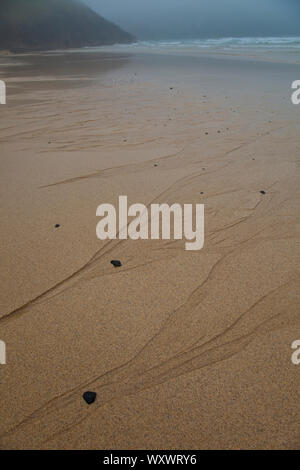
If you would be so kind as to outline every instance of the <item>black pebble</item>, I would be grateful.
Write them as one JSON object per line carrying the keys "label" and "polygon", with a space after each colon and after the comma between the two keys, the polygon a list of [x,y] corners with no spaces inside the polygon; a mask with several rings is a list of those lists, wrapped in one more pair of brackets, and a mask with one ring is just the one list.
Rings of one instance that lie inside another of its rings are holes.
{"label": "black pebble", "polygon": [[56,224],[55,227],[55,228],[59,228],[60,226],[60,224]]}
{"label": "black pebble", "polygon": [[118,260],[112,260],[111,263],[114,267],[121,267],[122,265],[120,261]]}
{"label": "black pebble", "polygon": [[205,194],[203,193],[205,192],[200,192],[201,195]]}
{"label": "black pebble", "polygon": [[155,162],[154,167],[157,167],[159,165],[156,163]]}
{"label": "black pebble", "polygon": [[208,132],[205,132],[205,135],[208,135]]}
{"label": "black pebble", "polygon": [[265,195],[267,193],[263,190],[259,192],[262,194]]}
{"label": "black pebble", "polygon": [[97,394],[94,392],[88,391],[83,394],[83,398],[86,402],[89,406],[90,405],[95,402]]}
{"label": "black pebble", "polygon": [[170,86],[170,90],[173,90],[175,88],[171,87]]}

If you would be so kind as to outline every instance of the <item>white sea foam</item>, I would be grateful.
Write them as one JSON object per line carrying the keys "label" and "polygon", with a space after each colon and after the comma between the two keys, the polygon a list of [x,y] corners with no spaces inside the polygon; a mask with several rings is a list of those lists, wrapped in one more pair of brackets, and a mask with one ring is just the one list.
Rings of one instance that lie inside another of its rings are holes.
{"label": "white sea foam", "polygon": [[[156,48],[162,48],[166,47],[171,48],[188,48],[193,47],[203,49],[227,49],[244,48],[249,49],[253,48],[270,49],[287,49],[300,50],[300,37],[241,37],[237,38],[229,37],[230,38],[207,39],[172,40],[150,41],[141,41],[134,43],[128,46],[133,48],[137,47]],[[127,49],[128,45],[124,45]]]}

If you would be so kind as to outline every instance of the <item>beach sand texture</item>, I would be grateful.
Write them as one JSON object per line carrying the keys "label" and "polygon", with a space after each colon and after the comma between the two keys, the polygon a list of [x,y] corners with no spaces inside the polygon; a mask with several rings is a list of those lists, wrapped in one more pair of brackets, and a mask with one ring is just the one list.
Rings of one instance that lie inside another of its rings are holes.
{"label": "beach sand texture", "polygon": [[[0,447],[4,449],[290,449],[300,448],[300,368],[291,363],[291,344],[300,337],[299,292],[299,204],[300,106],[292,106],[290,84],[300,77],[300,65],[248,58],[201,55],[197,57],[121,52],[77,52],[1,57],[0,78],[7,82],[7,105],[0,108],[1,256],[0,337],[7,345],[7,365],[0,367],[0,394],[1,398]],[[205,246],[200,252],[185,251],[185,241],[141,241],[123,240],[99,241],[96,236],[96,207],[105,202],[117,205],[119,195],[127,195],[130,203],[205,203]],[[96,402],[89,407],[81,397],[87,389],[97,392]],[[121,259],[122,267],[115,269],[109,261]]]}

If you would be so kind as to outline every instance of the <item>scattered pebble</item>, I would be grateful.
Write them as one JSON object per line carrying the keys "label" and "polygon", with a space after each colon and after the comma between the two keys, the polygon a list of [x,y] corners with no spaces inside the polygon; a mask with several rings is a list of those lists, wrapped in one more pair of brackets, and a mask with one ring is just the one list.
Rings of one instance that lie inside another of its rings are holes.
{"label": "scattered pebble", "polygon": [[263,190],[261,190],[260,193],[264,195],[267,193]]}
{"label": "scattered pebble", "polygon": [[156,163],[155,162],[154,167],[158,167],[158,163]]}
{"label": "scattered pebble", "polygon": [[122,265],[120,261],[118,260],[112,260],[111,263],[114,267],[121,267]]}
{"label": "scattered pebble", "polygon": [[210,133],[206,132],[205,131],[205,135],[208,135]]}
{"label": "scattered pebble", "polygon": [[60,224],[55,224],[55,228],[59,228],[60,226]]}
{"label": "scattered pebble", "polygon": [[219,130],[216,132],[221,133],[221,131]]}
{"label": "scattered pebble", "polygon": [[170,90],[173,90],[174,88],[175,87],[170,87]]}
{"label": "scattered pebble", "polygon": [[83,398],[86,402],[89,406],[90,405],[95,402],[97,394],[94,392],[88,391],[83,394]]}
{"label": "scattered pebble", "polygon": [[205,194],[203,193],[205,192],[200,192],[201,195]]}

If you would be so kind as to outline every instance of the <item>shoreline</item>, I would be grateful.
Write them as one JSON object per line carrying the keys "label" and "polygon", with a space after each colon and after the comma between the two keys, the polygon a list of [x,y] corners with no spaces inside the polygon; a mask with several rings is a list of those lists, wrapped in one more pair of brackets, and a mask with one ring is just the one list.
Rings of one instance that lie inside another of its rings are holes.
{"label": "shoreline", "polygon": [[[152,41],[140,40],[130,42],[83,46],[79,47],[74,46],[66,48],[52,49],[43,49],[39,50],[33,49],[14,51],[5,50],[0,52],[0,57],[7,56],[50,54],[87,52],[86,53],[108,52],[112,53],[121,52],[125,52],[133,54],[143,54],[188,55],[192,57],[207,56],[217,57],[222,56],[232,58],[237,57],[240,59],[300,64],[300,47],[290,47],[287,39],[300,45],[300,37],[282,36],[284,37],[278,37],[245,38],[241,37],[225,38],[208,38],[188,40],[162,40]],[[272,47],[272,41],[281,46]],[[234,45],[229,45],[231,40]],[[296,60],[295,54],[299,59]]]}

